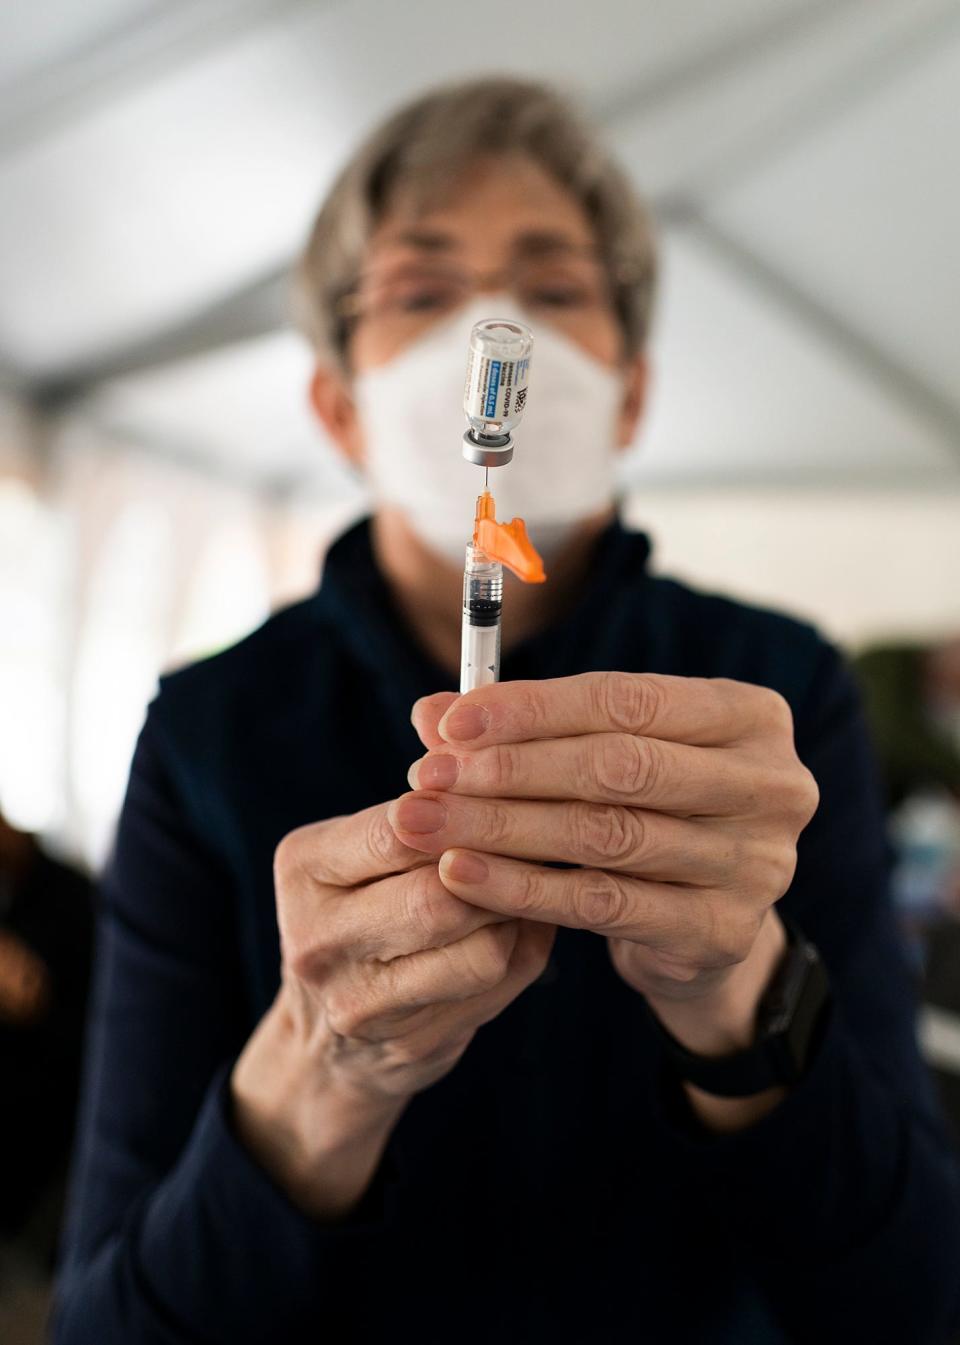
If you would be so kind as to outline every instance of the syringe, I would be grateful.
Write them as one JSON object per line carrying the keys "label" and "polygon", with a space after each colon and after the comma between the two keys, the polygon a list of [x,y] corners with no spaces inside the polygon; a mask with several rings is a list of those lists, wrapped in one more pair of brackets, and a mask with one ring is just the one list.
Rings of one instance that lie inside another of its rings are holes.
{"label": "syringe", "polygon": [[519,422],[525,405],[533,333],[523,324],[509,319],[489,319],[475,325],[471,333],[463,406],[469,425],[463,437],[463,457],[486,468],[484,492],[478,497],[473,537],[467,545],[464,571],[460,692],[498,680],[504,564],[526,582],[541,582],[546,578],[541,559],[530,542],[522,518],[503,525],[495,520],[495,502],[487,487],[490,467],[503,466],[512,459],[514,448],[512,431]]}
{"label": "syringe", "polygon": [[499,676],[503,573],[502,563],[489,557],[471,542],[467,544],[464,575],[461,656],[461,692],[497,681]]}

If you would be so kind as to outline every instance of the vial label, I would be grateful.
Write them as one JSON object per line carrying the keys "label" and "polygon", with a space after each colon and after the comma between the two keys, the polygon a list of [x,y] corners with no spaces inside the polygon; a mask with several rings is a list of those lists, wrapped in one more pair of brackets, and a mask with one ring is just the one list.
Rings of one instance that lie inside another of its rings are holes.
{"label": "vial label", "polygon": [[530,361],[528,356],[518,360],[493,359],[472,349],[469,353],[465,385],[464,406],[468,416],[476,420],[505,422],[522,410],[526,397],[526,389]]}
{"label": "vial label", "polygon": [[[487,387],[485,401],[485,417],[492,419],[496,417],[497,407],[497,395],[500,384],[501,360],[492,360],[489,365]],[[506,403],[503,413],[506,414]]]}

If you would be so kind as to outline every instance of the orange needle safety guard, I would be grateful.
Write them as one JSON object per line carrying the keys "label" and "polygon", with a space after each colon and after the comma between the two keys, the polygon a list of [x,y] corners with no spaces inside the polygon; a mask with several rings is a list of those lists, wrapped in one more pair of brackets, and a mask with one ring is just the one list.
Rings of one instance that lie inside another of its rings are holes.
{"label": "orange needle safety guard", "polygon": [[499,562],[525,583],[540,583],[546,580],[542,559],[529,539],[523,519],[515,517],[508,523],[497,522],[495,516],[495,501],[488,489],[477,498],[473,544],[491,559]]}

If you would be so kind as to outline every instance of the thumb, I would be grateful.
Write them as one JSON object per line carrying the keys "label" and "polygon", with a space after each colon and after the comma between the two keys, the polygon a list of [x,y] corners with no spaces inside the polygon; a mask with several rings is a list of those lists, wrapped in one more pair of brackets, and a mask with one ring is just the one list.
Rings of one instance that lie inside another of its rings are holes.
{"label": "thumb", "polygon": [[459,692],[443,691],[421,698],[415,702],[411,714],[411,721],[425,747],[429,749],[446,746],[445,741],[437,731],[437,727],[446,710],[459,698]]}

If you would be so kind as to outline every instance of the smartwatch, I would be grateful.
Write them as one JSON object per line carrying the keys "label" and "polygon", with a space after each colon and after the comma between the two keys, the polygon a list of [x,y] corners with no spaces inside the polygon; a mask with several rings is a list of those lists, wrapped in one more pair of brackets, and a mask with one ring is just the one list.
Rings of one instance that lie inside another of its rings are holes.
{"label": "smartwatch", "polygon": [[754,1045],[726,1056],[703,1056],[689,1051],[669,1033],[648,1005],[648,1011],[663,1044],[669,1062],[682,1079],[712,1095],[741,1098],[773,1087],[797,1083],[803,1076],[823,1036],[831,1006],[830,985],[818,948],[804,936],[794,922],[781,915],[787,936],[786,950],[758,1006]]}

